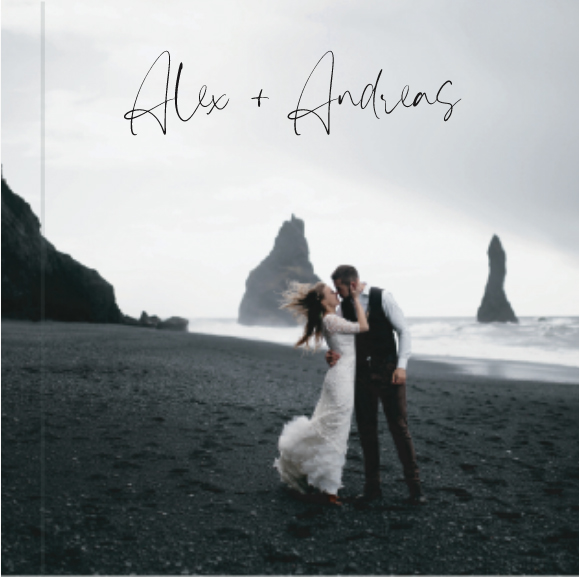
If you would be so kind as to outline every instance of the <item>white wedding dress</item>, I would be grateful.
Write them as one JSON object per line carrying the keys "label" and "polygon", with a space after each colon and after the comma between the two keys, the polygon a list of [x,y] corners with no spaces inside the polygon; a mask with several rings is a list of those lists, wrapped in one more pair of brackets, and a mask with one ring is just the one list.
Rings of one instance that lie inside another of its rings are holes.
{"label": "white wedding dress", "polygon": [[337,363],[328,370],[325,377],[320,398],[310,419],[305,416],[295,417],[284,426],[278,445],[280,456],[274,462],[274,466],[279,471],[282,481],[303,494],[308,491],[308,485],[330,494],[335,494],[342,485],[341,481],[350,430],[354,401],[355,355],[354,334],[359,332],[359,324],[348,321],[334,314],[327,314],[323,320],[323,335],[331,350],[338,352],[341,356]]}

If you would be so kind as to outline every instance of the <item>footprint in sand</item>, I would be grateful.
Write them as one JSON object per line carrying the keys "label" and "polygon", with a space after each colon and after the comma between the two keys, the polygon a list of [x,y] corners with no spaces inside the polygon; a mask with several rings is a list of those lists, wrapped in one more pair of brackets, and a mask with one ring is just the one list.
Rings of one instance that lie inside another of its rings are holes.
{"label": "footprint in sand", "polygon": [[474,497],[470,492],[463,488],[459,487],[442,487],[438,490],[445,492],[448,492],[453,494],[462,501],[466,501],[470,500]]}
{"label": "footprint in sand", "polygon": [[114,469],[126,470],[131,469],[142,469],[141,465],[134,463],[133,463],[129,461],[121,460],[114,463],[113,466]]}
{"label": "footprint in sand", "polygon": [[496,443],[496,442],[500,442],[504,439],[498,435],[493,435],[486,437],[484,440]]}
{"label": "footprint in sand", "polygon": [[308,538],[312,536],[312,530],[311,526],[300,523],[290,522],[287,526],[287,532],[292,536],[298,538]]}
{"label": "footprint in sand", "polygon": [[200,481],[193,481],[193,483],[197,485],[200,488],[205,491],[218,494],[223,493],[227,492],[226,491],[225,489],[219,486],[212,483]]}
{"label": "footprint in sand", "polygon": [[492,487],[506,487],[508,486],[508,482],[504,479],[500,478],[492,478],[476,477],[476,480],[480,481],[486,485]]}
{"label": "footprint in sand", "polygon": [[87,480],[93,481],[97,481],[106,480],[107,478],[104,474],[100,473],[95,473],[86,477]]}
{"label": "footprint in sand", "polygon": [[497,517],[501,519],[511,521],[509,522],[515,523],[521,520],[523,516],[523,512],[511,511],[494,511],[494,513]]}

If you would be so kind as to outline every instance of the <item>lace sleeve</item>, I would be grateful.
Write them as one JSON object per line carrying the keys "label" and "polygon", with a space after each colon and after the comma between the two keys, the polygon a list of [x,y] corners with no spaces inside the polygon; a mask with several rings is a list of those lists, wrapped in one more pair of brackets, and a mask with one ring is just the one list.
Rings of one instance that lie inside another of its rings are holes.
{"label": "lace sleeve", "polygon": [[345,319],[334,314],[328,314],[324,319],[325,328],[329,333],[348,334],[355,334],[360,332],[359,322],[351,322]]}

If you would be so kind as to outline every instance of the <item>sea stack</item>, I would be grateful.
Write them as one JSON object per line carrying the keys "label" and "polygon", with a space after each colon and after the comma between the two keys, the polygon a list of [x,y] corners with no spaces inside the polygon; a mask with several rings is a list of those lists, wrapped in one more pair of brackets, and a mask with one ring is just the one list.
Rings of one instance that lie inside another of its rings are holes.
{"label": "sea stack", "polygon": [[296,320],[289,312],[280,308],[281,295],[287,288],[289,282],[294,281],[305,283],[317,283],[320,279],[314,272],[313,267],[309,260],[309,248],[304,232],[304,221],[292,215],[291,220],[284,222],[279,231],[274,243],[274,247],[269,254],[249,275],[246,282],[246,290],[239,308],[238,323],[246,325],[273,326],[296,326]]}
{"label": "sea stack", "polygon": [[160,317],[153,315],[149,316],[144,310],[138,320],[124,314],[124,323],[134,326],[138,326],[146,328],[152,328],[177,331],[187,331],[189,321],[183,317],[173,316],[163,321]]}
{"label": "sea stack", "polygon": [[1,182],[1,205],[2,301],[2,317],[33,320],[40,320],[42,315],[41,304],[41,255],[44,251],[44,318],[53,320],[110,323],[122,323],[122,315],[116,302],[113,287],[98,272],[79,263],[69,256],[58,251],[41,234],[39,220],[25,201],[13,192],[2,177]]}
{"label": "sea stack", "polygon": [[480,306],[477,313],[477,320],[482,323],[497,322],[513,322],[517,324],[518,320],[506,296],[504,289],[504,283],[506,275],[506,254],[498,236],[494,235],[491,240],[488,250],[489,264],[489,275],[484,295]]}

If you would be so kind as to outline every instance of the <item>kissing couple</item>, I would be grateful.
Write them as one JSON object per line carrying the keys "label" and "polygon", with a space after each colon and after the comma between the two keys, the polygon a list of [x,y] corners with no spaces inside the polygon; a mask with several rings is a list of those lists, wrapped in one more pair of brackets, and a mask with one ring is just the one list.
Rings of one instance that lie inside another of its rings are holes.
{"label": "kissing couple", "polygon": [[[403,313],[389,292],[361,283],[354,266],[340,265],[332,275],[335,291],[322,282],[312,285],[293,283],[285,293],[282,307],[305,319],[304,333],[295,346],[309,348],[312,340],[316,349],[324,338],[329,348],[326,357],[329,368],[324,379],[320,398],[311,417],[299,416],[285,424],[278,443],[279,456],[274,462],[282,481],[294,490],[312,497],[318,502],[341,506],[338,495],[345,463],[353,409],[363,452],[365,478],[364,491],[357,499],[368,502],[382,497],[379,468],[380,462],[378,435],[378,408],[381,403],[402,466],[411,504],[424,504],[426,500],[422,492],[415,452],[407,421],[406,390],[406,367],[410,353],[410,335]],[[398,334],[399,351],[397,347],[394,331]]]}

